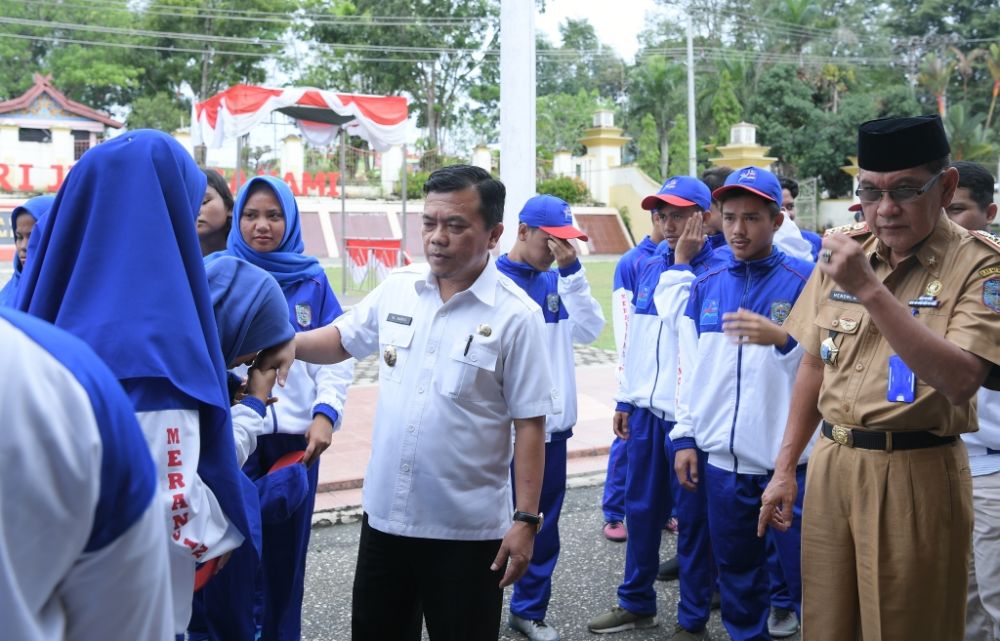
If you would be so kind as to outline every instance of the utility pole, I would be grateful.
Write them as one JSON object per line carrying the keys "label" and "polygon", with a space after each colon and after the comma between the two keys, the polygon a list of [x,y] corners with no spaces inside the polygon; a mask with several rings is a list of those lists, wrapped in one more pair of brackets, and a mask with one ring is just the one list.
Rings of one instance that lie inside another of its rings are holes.
{"label": "utility pole", "polygon": [[506,188],[506,201],[504,215],[505,230],[499,243],[501,253],[513,246],[517,232],[519,211],[526,201],[536,193],[536,84],[535,25],[535,0],[501,0],[500,75],[500,174]]}
{"label": "utility pole", "polygon": [[687,17],[687,90],[689,153],[689,175],[697,178],[696,124],[695,119],[695,90],[693,44],[693,21],[689,9]]}

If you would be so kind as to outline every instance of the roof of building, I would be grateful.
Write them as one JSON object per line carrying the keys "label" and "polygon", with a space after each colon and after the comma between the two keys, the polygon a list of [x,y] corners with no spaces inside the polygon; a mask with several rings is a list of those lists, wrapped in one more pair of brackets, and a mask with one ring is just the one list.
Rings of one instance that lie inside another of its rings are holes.
{"label": "roof of building", "polygon": [[20,96],[0,103],[0,114],[8,113],[26,109],[43,93],[48,95],[60,108],[69,113],[98,122],[113,128],[122,128],[124,124],[113,119],[104,113],[77,102],[71,100],[52,85],[52,75],[44,75],[35,73],[34,78],[34,85]]}

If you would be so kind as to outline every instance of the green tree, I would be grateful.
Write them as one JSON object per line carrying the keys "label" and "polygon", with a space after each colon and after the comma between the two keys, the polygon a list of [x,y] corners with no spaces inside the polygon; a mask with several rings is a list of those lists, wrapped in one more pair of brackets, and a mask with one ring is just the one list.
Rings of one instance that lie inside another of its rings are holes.
{"label": "green tree", "polygon": [[742,108],[737,99],[733,82],[726,67],[719,70],[719,79],[718,86],[713,96],[711,107],[711,112],[715,127],[715,134],[714,141],[716,145],[725,145],[728,141],[731,127],[742,120]]}
{"label": "green tree", "polygon": [[155,45],[168,49],[156,51],[149,56],[144,82],[157,90],[169,90],[174,94],[184,85],[189,86],[200,101],[236,83],[261,84],[268,78],[267,60],[281,60],[285,46],[284,39],[292,25],[291,17],[298,4],[295,0],[150,0],[143,12],[145,29],[165,34],[154,38]]}
{"label": "green tree", "polygon": [[190,106],[187,102],[162,91],[149,96],[140,96],[132,102],[131,109],[125,124],[131,129],[148,128],[157,129],[168,132],[172,132],[188,123],[190,119]]}
{"label": "green tree", "polygon": [[[66,5],[17,2],[0,2],[0,16],[11,21],[0,25],[0,59],[4,64],[4,73],[0,75],[0,98],[14,97],[31,86],[34,73],[52,74],[54,85],[73,99],[99,109],[125,104],[140,90],[143,67],[128,45],[141,43],[143,39],[128,34],[138,21],[138,15],[125,6],[109,9],[79,4]],[[101,46],[70,42],[74,40],[84,42],[110,42],[117,46]],[[114,29],[115,33],[109,34],[97,29]]]}
{"label": "green tree", "polygon": [[[411,108],[418,116],[418,125],[426,128],[428,153],[440,155],[444,131],[462,119],[471,86],[482,79],[496,78],[495,72],[484,68],[497,65],[499,0],[358,0],[339,2],[330,7],[327,0],[310,0],[307,7],[330,19],[314,20],[305,26],[301,37],[318,43],[315,60],[302,75],[321,85],[324,78],[348,79],[352,89],[384,94],[407,94],[412,97]],[[389,20],[385,16],[409,16],[405,19]]]}
{"label": "green tree", "polygon": [[688,153],[689,142],[688,121],[686,115],[681,115],[676,118],[667,138],[669,158],[669,165],[664,177],[689,174],[690,164]]}
{"label": "green tree", "polygon": [[639,132],[636,138],[637,155],[636,162],[639,168],[655,180],[660,181],[665,179],[661,172],[659,143],[655,120],[652,114],[646,113],[641,118],[639,122]]}
{"label": "green tree", "polygon": [[608,106],[606,102],[602,102],[596,90],[588,92],[582,90],[575,95],[561,93],[536,97],[536,144],[540,154],[544,157],[550,157],[553,152],[561,150],[568,150],[578,155],[585,151],[580,141],[584,130],[592,126],[593,114],[597,109]]}
{"label": "green tree", "polygon": [[944,123],[951,149],[951,155],[954,160],[981,161],[994,162],[996,158],[992,132],[984,126],[984,119],[982,115],[968,113],[965,103],[959,102],[952,105],[949,109]]}
{"label": "green tree", "polygon": [[668,135],[678,116],[686,110],[685,70],[682,66],[670,63],[662,56],[647,56],[633,71],[630,77],[629,96],[629,112],[632,118],[640,121],[645,114],[653,116],[660,152],[660,175],[669,175],[670,151]]}

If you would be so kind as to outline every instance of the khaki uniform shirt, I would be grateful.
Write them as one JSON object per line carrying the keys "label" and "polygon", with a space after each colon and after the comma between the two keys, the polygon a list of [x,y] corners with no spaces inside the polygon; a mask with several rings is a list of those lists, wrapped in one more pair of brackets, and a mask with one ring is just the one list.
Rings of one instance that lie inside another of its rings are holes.
{"label": "khaki uniform shirt", "polygon": [[[975,399],[954,407],[946,397],[918,378],[913,403],[887,401],[889,359],[895,352],[872,321],[864,306],[838,288],[834,280],[816,269],[783,326],[810,354],[819,357],[822,342],[831,336],[839,349],[836,365],[825,365],[818,407],[824,419],[832,423],[888,431],[929,430],[943,437],[976,430]],[[942,214],[930,236],[922,242],[917,251],[892,268],[888,260],[889,249],[863,227],[853,229],[879,280],[905,305],[911,304],[918,320],[959,347],[995,364],[1000,363],[1000,249],[981,241]],[[987,380],[993,387],[1000,369],[995,366]],[[937,307],[925,306],[936,299]]]}

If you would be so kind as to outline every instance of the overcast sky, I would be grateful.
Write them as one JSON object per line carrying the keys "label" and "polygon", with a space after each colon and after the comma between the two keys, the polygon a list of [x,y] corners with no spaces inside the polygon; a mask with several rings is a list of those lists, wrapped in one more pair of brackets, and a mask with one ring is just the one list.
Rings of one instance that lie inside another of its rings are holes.
{"label": "overcast sky", "polygon": [[558,25],[567,18],[587,18],[595,28],[599,40],[612,46],[620,56],[629,61],[633,59],[638,47],[637,36],[645,25],[645,14],[656,7],[654,0],[619,0],[613,4],[605,0],[547,0],[545,13],[536,15],[536,28],[548,35],[550,41],[555,45],[560,44]]}

